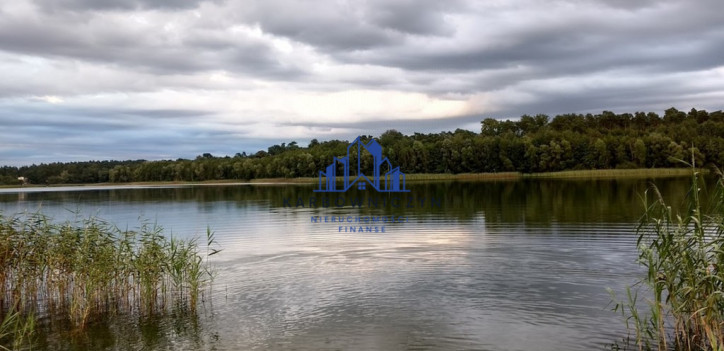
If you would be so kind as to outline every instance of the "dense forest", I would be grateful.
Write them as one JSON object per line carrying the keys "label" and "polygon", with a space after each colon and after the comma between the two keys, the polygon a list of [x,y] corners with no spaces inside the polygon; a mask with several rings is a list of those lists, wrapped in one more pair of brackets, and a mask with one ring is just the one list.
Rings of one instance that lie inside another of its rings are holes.
{"label": "dense forest", "polygon": [[[692,109],[687,113],[670,107],[662,116],[652,112],[642,112],[617,114],[607,111],[597,114],[563,114],[550,118],[546,115],[525,115],[514,121],[489,118],[482,121],[480,133],[459,129],[453,132],[404,135],[392,129],[376,138],[383,147],[383,153],[405,173],[469,173],[515,171],[528,173],[583,169],[679,167],[685,166],[675,160],[688,158],[693,154],[698,165],[724,165],[724,113]],[[126,161],[100,161],[55,163],[18,167],[0,166],[0,184],[18,184],[18,177],[24,177],[34,184],[164,181],[193,181],[290,177],[314,177],[337,156],[345,155],[349,141],[336,140],[320,142],[315,139],[306,147],[301,147],[296,142],[284,143],[250,155],[238,153],[234,156],[216,157],[207,153],[190,160],[186,159],[155,161],[134,160]],[[369,168],[372,159],[364,158],[362,163]],[[365,141],[373,136],[364,136]]]}

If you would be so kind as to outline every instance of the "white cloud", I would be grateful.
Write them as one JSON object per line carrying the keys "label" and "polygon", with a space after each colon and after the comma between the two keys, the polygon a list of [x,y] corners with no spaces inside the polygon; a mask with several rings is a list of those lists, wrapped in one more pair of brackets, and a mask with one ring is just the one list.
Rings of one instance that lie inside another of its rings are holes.
{"label": "white cloud", "polygon": [[65,101],[61,98],[57,96],[53,96],[45,95],[47,96],[36,97],[36,99],[52,104],[56,104],[64,102]]}

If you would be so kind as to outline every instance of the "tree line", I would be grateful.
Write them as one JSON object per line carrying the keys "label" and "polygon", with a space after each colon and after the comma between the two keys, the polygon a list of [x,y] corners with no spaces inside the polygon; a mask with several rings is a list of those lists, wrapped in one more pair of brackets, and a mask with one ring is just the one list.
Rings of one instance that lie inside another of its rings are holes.
{"label": "tree line", "polygon": [[[688,113],[671,107],[661,116],[655,112],[617,113],[606,111],[599,114],[561,114],[551,119],[548,115],[524,115],[516,120],[483,119],[479,133],[462,129],[437,133],[404,135],[394,130],[388,130],[376,138],[393,166],[399,166],[404,173],[473,173],[514,171],[529,173],[584,169],[683,167],[676,159],[688,159],[693,155],[698,165],[724,165],[724,114],[721,110],[712,112],[692,108]],[[18,177],[26,177],[30,183],[39,184],[168,181],[245,180],[264,178],[316,177],[336,156],[345,156],[349,141],[335,140],[320,142],[314,138],[306,148],[293,141],[272,146],[254,154],[238,153],[233,156],[216,157],[207,153],[192,159],[149,161],[141,160],[111,161],[63,162],[18,167],[0,166],[0,184],[18,184]],[[372,161],[368,154],[362,160],[363,168],[371,169]],[[365,142],[373,136],[362,136]]]}

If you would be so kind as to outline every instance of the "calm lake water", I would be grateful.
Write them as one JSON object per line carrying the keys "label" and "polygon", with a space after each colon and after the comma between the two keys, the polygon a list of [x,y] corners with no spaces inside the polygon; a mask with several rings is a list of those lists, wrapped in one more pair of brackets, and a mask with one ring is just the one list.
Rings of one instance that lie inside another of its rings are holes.
{"label": "calm lake water", "polygon": [[[621,292],[643,273],[637,265],[634,228],[643,208],[640,197],[651,181],[643,180],[529,180],[498,182],[445,182],[408,184],[411,193],[387,196],[370,191],[331,196],[331,207],[321,207],[324,196],[303,185],[226,185],[157,187],[0,189],[0,210],[4,215],[39,210],[59,220],[97,215],[122,227],[134,228],[144,221],[157,222],[170,234],[183,237],[204,236],[208,225],[216,234],[222,253],[213,257],[218,273],[211,295],[197,315],[175,314],[157,318],[115,317],[93,326],[86,335],[77,335],[58,328],[43,331],[41,349],[206,349],[229,350],[262,349],[317,350],[569,350],[600,349],[626,335],[621,317],[610,311],[607,286]],[[655,180],[665,197],[674,205],[683,202],[689,178]],[[400,219],[401,223],[376,223],[379,232],[349,232],[357,216]],[[352,223],[323,222],[325,217],[351,219]],[[357,197],[366,199],[362,208],[348,206]],[[317,206],[309,208],[309,199],[314,196]],[[346,207],[335,207],[335,201],[345,201]],[[370,206],[369,199],[378,201],[378,207]],[[300,198],[305,207],[294,207]]]}

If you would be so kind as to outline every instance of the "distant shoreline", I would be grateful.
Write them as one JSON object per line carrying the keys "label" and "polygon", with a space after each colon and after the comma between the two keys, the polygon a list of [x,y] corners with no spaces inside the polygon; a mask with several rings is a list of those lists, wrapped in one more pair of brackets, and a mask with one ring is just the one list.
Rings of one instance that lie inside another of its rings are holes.
{"label": "distant shoreline", "polygon": [[[458,181],[462,180],[481,181],[506,181],[535,178],[542,179],[607,179],[636,178],[655,178],[678,177],[691,175],[691,168],[642,168],[640,169],[611,169],[589,170],[575,170],[539,173],[502,172],[496,173],[424,174],[408,174],[405,179],[410,182],[431,181]],[[264,178],[245,181],[236,179],[230,180],[213,180],[197,182],[178,181],[108,183],[64,184],[52,184],[48,185],[30,184],[21,187],[13,185],[0,185],[0,189],[58,187],[92,187],[147,186],[151,187],[158,186],[189,185],[219,186],[238,185],[273,185],[296,184],[313,184],[319,180],[313,177],[300,177],[296,178]],[[704,174],[710,173],[706,168],[697,170]]]}

